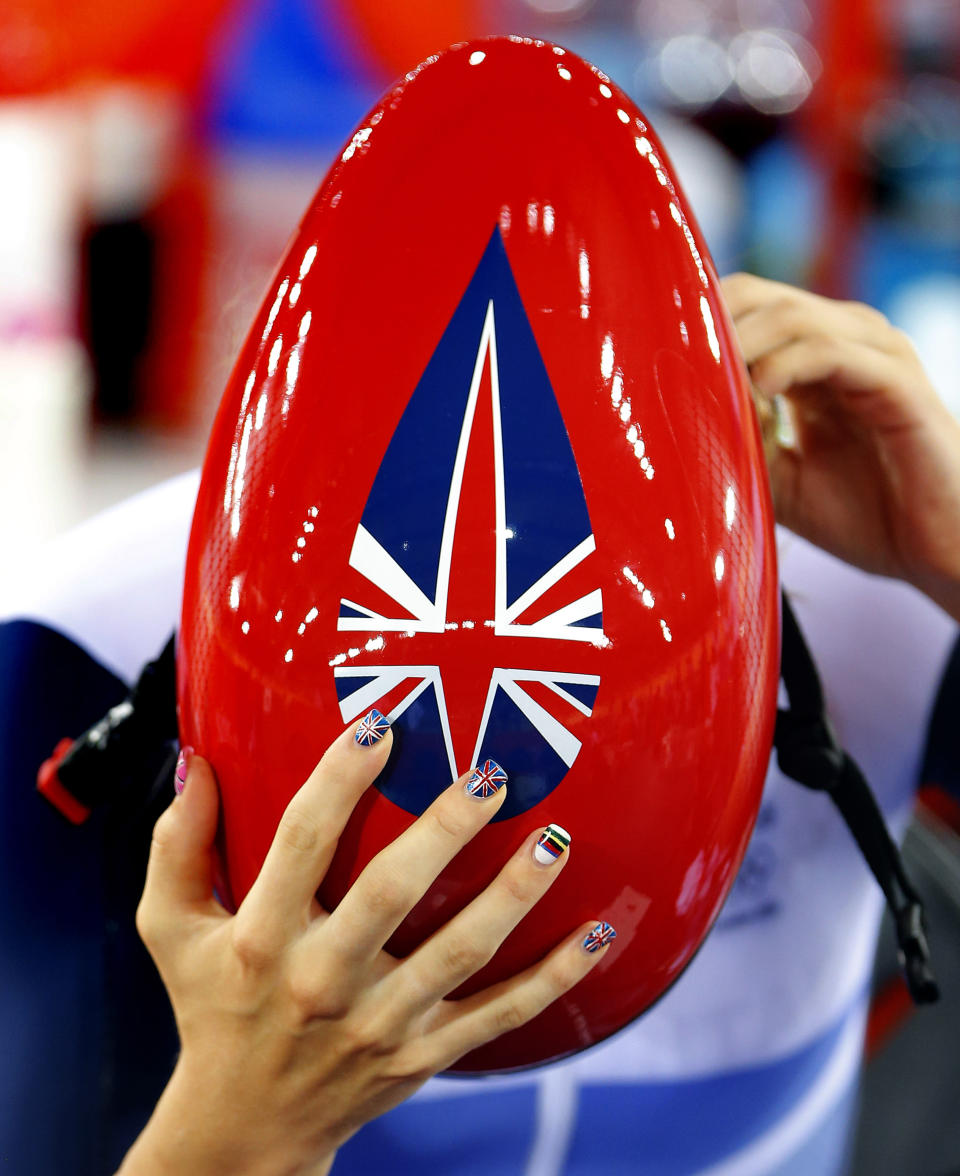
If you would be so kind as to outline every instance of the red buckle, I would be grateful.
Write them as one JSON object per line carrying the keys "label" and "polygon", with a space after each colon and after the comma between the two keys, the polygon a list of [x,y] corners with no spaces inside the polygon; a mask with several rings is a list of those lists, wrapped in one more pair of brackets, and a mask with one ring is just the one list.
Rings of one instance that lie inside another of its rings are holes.
{"label": "red buckle", "polygon": [[90,817],[91,810],[74,797],[61,782],[58,775],[58,768],[75,741],[69,738],[64,738],[57,743],[52,756],[41,764],[37,774],[37,790],[69,821],[75,825],[82,825]]}

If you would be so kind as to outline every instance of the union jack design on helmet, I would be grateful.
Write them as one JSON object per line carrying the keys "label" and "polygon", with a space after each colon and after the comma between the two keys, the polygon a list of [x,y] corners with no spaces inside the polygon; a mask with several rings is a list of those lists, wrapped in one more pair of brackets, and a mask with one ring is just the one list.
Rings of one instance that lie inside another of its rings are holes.
{"label": "union jack design on helmet", "polygon": [[456,778],[468,764],[481,764],[500,747],[512,747],[511,771],[516,785],[494,820],[505,820],[536,805],[555,788],[576,760],[600,684],[601,651],[607,647],[593,533],[578,467],[560,410],[511,270],[499,229],[494,230],[484,254],[399,420],[369,492],[351,549],[337,623],[350,645],[330,660],[344,722],[375,704],[387,715],[403,753],[386,766],[375,785],[393,804],[420,814],[437,795],[437,780]]}

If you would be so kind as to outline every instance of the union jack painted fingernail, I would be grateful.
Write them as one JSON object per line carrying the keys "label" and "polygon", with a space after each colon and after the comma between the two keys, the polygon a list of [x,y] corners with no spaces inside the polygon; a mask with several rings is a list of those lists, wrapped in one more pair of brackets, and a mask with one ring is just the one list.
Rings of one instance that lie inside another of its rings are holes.
{"label": "union jack painted fingernail", "polygon": [[390,727],[389,720],[377,709],[373,708],[362,718],[356,730],[354,737],[356,744],[363,746],[371,746],[381,741]]}
{"label": "union jack painted fingernail", "polygon": [[496,793],[506,783],[508,778],[506,773],[500,765],[493,759],[488,759],[480,766],[476,767],[463,788],[467,795],[479,800],[484,799]]}
{"label": "union jack painted fingernail", "polygon": [[583,949],[589,953],[594,953],[603,948],[615,938],[617,934],[613,926],[602,920],[589,933],[582,942]]}
{"label": "union jack painted fingernail", "polygon": [[534,846],[533,855],[536,862],[545,866],[551,865],[568,849],[571,839],[569,833],[561,827],[551,823],[541,835]]}
{"label": "union jack painted fingernail", "polygon": [[175,772],[174,786],[176,795],[182,795],[186,785],[187,775],[190,760],[194,753],[194,749],[190,746],[181,747],[178,757]]}

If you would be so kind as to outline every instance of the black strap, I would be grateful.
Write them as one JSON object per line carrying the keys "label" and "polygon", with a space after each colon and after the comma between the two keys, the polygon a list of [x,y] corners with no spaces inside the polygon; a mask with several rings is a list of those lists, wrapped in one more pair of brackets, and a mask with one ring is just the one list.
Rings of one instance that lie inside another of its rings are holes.
{"label": "black strap", "polygon": [[118,802],[125,808],[136,808],[147,801],[159,776],[172,772],[172,743],[177,737],[175,639],[172,633],[161,654],[145,666],[129,695],[75,741],[58,766],[57,773],[62,785],[89,810]]}
{"label": "black strap", "polygon": [[891,837],[873,793],[857,764],[838,742],[827,717],[819,675],[785,592],[782,596],[782,642],[781,675],[791,707],[778,710],[774,740],[780,769],[794,780],[813,790],[828,792],[882,890],[894,920],[900,962],[912,998],[917,1005],[936,1002],[940,992],[932,971],[922,902],[906,873],[899,849]]}

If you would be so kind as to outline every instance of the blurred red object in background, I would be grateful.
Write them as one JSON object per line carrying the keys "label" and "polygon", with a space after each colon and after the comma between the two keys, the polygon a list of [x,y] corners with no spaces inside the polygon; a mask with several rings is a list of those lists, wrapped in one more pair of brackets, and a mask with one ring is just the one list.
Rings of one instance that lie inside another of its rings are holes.
{"label": "blurred red object in background", "polygon": [[486,30],[481,0],[407,0],[401,5],[385,3],[381,0],[343,0],[345,13],[362,35],[365,45],[389,77],[403,73],[431,54],[439,53],[455,42],[473,37]]}

